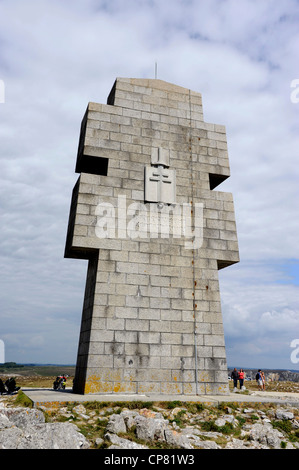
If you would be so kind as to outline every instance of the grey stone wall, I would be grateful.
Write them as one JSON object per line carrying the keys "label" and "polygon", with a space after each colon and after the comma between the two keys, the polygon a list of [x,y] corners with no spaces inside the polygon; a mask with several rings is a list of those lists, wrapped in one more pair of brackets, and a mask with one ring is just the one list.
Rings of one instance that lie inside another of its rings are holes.
{"label": "grey stone wall", "polygon": [[[170,394],[216,394],[227,393],[227,368],[218,277],[218,270],[239,261],[233,199],[230,193],[220,192],[215,188],[230,175],[225,128],[221,125],[205,123],[203,118],[201,94],[158,80],[118,78],[105,104],[89,103],[82,122],[76,169],[80,175],[73,191],[65,256],[89,260],[76,372],[74,391],[80,393],[123,393]],[[154,192],[153,200],[145,201],[145,185],[150,195],[154,184],[160,185],[161,191]],[[162,234],[158,223],[162,218]],[[158,182],[159,177],[164,178],[163,183]]]}

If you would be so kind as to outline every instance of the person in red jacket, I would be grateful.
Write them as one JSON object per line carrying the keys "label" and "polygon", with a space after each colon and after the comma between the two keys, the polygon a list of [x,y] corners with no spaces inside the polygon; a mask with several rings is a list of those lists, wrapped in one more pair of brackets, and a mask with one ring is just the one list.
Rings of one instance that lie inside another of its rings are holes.
{"label": "person in red jacket", "polygon": [[242,370],[244,369],[240,369],[239,375],[238,379],[239,378],[240,391],[241,389],[242,391],[244,382],[245,375],[244,371]]}

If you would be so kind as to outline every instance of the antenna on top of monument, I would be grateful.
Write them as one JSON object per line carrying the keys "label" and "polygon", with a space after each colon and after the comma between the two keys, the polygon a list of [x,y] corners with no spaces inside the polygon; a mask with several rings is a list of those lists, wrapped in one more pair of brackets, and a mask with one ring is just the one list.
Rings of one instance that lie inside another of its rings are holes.
{"label": "antenna on top of monument", "polygon": [[157,62],[155,62],[155,79],[157,79]]}

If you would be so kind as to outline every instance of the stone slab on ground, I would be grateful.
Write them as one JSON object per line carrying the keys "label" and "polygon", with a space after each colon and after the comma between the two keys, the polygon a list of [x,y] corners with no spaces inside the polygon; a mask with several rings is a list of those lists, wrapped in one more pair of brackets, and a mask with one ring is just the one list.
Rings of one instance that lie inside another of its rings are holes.
{"label": "stone slab on ground", "polygon": [[40,389],[28,388],[22,389],[23,393],[31,399],[35,406],[43,405],[47,403],[80,402],[94,401],[105,402],[117,402],[140,401],[148,402],[167,401],[200,402],[212,405],[217,405],[221,403],[233,402],[246,403],[271,403],[299,405],[299,393],[281,392],[252,392],[251,394],[231,393],[224,395],[194,395],[190,396],[182,395],[163,395],[129,394],[76,394],[72,392],[72,388],[59,391],[55,391],[52,389]]}

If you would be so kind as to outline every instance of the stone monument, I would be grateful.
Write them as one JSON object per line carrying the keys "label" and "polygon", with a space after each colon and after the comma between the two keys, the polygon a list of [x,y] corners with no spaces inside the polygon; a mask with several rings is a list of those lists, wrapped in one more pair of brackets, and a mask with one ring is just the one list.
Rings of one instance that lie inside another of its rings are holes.
{"label": "stone monument", "polygon": [[218,270],[239,261],[239,255],[232,194],[215,190],[230,174],[225,130],[224,126],[204,122],[201,94],[157,79],[117,78],[108,97],[107,104],[89,103],[82,121],[76,166],[76,172],[80,174],[73,190],[65,252],[65,257],[88,259],[87,277],[74,385],[74,393],[142,394],[159,396],[176,395],[226,394],[228,390],[227,367],[218,276]]}

